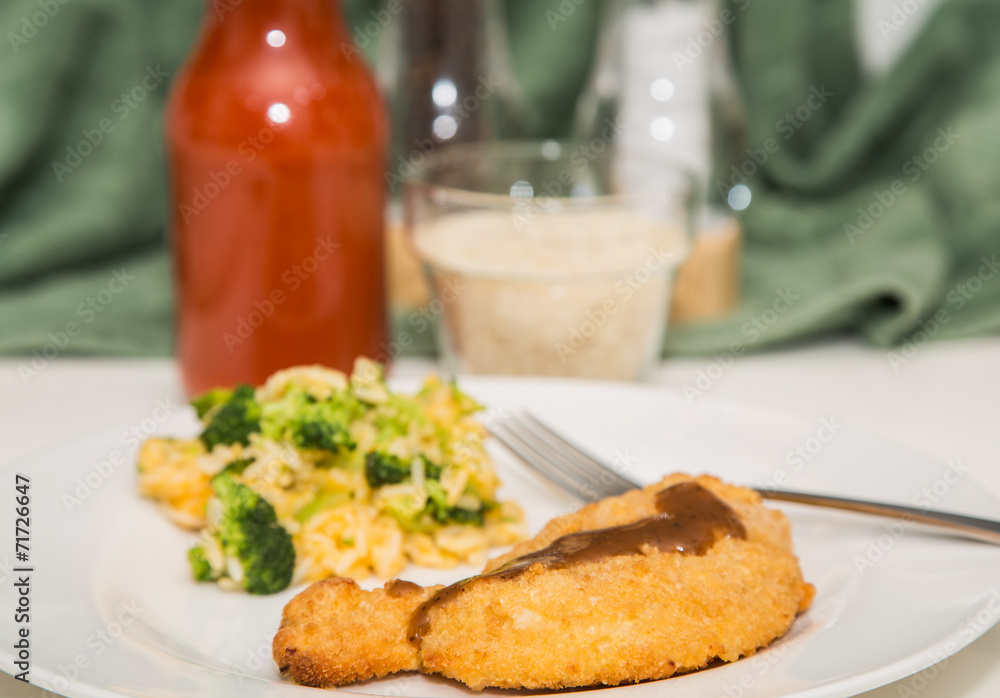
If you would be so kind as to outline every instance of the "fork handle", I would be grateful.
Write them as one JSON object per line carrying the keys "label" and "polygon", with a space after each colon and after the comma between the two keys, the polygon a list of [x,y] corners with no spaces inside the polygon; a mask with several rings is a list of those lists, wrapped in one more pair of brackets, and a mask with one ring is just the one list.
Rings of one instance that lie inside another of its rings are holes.
{"label": "fork handle", "polygon": [[956,534],[1000,545],[1000,521],[996,521],[961,515],[935,511],[930,511],[907,506],[784,490],[768,489],[757,489],[760,495],[766,499],[821,506],[901,519],[947,529]]}

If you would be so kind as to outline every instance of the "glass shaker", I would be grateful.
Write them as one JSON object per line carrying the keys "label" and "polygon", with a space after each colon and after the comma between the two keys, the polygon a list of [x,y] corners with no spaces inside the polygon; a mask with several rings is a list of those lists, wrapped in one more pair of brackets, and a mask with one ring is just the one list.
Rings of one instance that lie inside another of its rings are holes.
{"label": "glass shaker", "polygon": [[[738,302],[741,226],[737,214],[750,203],[750,190],[742,179],[737,184],[730,181],[731,167],[739,167],[746,140],[745,118],[730,59],[728,33],[735,16],[733,9],[721,9],[716,0],[621,0],[604,5],[602,27],[592,73],[578,104],[573,131],[578,140],[613,139],[622,153],[656,153],[690,168],[698,178],[706,198],[698,216],[697,233],[692,253],[679,272],[670,316],[675,322],[706,320],[728,313]],[[626,175],[640,181],[648,175],[647,171],[635,170]]]}

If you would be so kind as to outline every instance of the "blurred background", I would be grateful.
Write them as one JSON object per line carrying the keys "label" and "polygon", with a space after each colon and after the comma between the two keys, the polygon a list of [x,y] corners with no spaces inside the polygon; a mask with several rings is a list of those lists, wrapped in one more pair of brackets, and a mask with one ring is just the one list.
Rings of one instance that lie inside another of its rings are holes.
{"label": "blurred background", "polygon": [[[489,138],[593,139],[612,126],[611,136],[638,150],[658,147],[695,169],[714,214],[702,212],[689,270],[682,272],[665,353],[733,354],[833,335],[852,335],[885,347],[994,332],[1000,327],[1000,164],[1000,131],[1000,8],[994,0],[737,0],[729,1],[527,0],[444,2],[343,0],[353,46],[371,65],[385,93],[394,128],[385,177],[389,200],[388,278],[394,326],[410,333],[402,353],[434,353],[434,332],[406,320],[430,302],[420,273],[394,223],[394,183],[422,139],[473,141]],[[31,356],[38,364],[71,355],[168,356],[174,349],[174,296],[167,222],[171,209],[164,144],[164,110],[168,93],[194,43],[204,16],[239,10],[240,0],[6,0],[0,14],[0,354]],[[451,119],[462,78],[498,96],[472,120]],[[451,88],[440,79],[416,38],[452,36]],[[485,74],[472,72],[471,54],[489,62]],[[424,114],[415,94],[431,97]]]}

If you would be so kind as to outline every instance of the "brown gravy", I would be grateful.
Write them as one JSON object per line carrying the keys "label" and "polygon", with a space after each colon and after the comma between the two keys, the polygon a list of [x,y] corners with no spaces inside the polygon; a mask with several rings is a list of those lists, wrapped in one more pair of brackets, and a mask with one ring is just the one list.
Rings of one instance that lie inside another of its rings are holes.
{"label": "brown gravy", "polygon": [[658,514],[626,525],[572,533],[559,538],[546,547],[514,559],[493,571],[464,580],[440,590],[413,615],[410,628],[410,641],[419,642],[429,628],[429,612],[433,607],[447,604],[468,589],[470,585],[483,578],[513,579],[537,563],[548,569],[560,569],[583,563],[600,561],[615,556],[646,554],[651,551],[704,555],[719,538],[746,538],[746,530],[739,518],[727,504],[696,482],[688,481],[663,489],[657,494],[656,507]]}

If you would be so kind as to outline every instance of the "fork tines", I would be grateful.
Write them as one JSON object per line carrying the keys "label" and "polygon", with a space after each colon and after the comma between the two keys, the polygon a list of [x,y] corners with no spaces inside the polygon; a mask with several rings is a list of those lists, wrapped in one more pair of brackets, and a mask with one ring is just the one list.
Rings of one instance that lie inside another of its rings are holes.
{"label": "fork tines", "polygon": [[531,414],[522,411],[510,415],[494,416],[487,421],[487,427],[493,436],[529,466],[549,479],[563,489],[578,496],[587,501],[595,501],[608,496],[618,495],[638,487],[635,483],[624,477],[578,446],[568,441]]}

